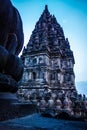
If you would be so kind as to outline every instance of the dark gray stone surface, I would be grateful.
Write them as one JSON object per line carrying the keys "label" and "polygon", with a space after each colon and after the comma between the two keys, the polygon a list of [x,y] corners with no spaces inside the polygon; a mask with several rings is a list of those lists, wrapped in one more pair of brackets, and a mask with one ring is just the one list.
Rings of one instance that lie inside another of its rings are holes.
{"label": "dark gray stone surface", "polygon": [[27,103],[22,103],[18,102],[18,100],[16,96],[14,95],[16,94],[6,93],[0,93],[0,105],[1,103],[0,108],[0,121],[4,121],[9,119],[13,119],[26,116],[32,114],[36,112],[36,105]]}
{"label": "dark gray stone surface", "polygon": [[0,73],[0,92],[8,92],[15,93],[18,89],[18,83],[9,75],[5,75],[7,74]]}
{"label": "dark gray stone surface", "polygon": [[22,49],[24,41],[24,37],[22,23],[21,17],[18,10],[13,6],[10,0],[5,0],[7,1],[0,0],[0,74],[0,92],[11,92],[15,93],[17,91],[18,87],[18,86],[17,82],[21,79],[23,71],[23,65],[21,60],[18,56],[18,55]]}
{"label": "dark gray stone surface", "polygon": [[59,120],[52,118],[47,118],[43,117],[39,114],[32,114],[34,115],[23,117],[24,118],[20,118],[12,120],[5,121],[0,123],[0,129],[3,130],[87,130],[87,122],[72,121],[64,120]]}
{"label": "dark gray stone surface", "polygon": [[22,23],[21,17],[18,10],[12,5],[11,0],[5,0],[7,1],[0,0],[0,45],[4,46],[11,54],[16,54],[17,56],[20,52],[23,46],[24,41],[24,37]]}
{"label": "dark gray stone surface", "polygon": [[17,100],[17,98],[15,101],[14,97],[13,99],[14,95],[12,96],[8,93],[16,93],[18,89],[18,83],[21,79],[23,72],[23,64],[21,60],[18,56],[23,46],[24,40],[23,30],[21,17],[18,11],[12,4],[10,0],[5,0],[7,1],[0,0],[0,121],[9,119],[17,117],[19,117],[18,110],[19,112],[19,109],[17,105],[14,106],[13,103],[18,101]]}

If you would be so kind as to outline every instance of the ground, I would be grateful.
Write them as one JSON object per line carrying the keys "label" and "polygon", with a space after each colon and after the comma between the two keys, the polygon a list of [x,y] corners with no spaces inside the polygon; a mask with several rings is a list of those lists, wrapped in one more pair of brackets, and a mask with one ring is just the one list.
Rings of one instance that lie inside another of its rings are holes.
{"label": "ground", "polygon": [[24,117],[11,120],[5,121],[0,123],[0,130],[87,130],[87,122],[74,121],[62,120],[51,118],[43,117],[39,114],[35,114],[31,115]]}

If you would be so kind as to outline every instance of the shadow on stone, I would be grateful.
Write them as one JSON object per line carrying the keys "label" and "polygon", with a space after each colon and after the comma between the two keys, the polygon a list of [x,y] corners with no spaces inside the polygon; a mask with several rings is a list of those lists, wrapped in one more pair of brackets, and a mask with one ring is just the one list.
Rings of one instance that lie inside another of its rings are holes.
{"label": "shadow on stone", "polygon": [[53,118],[66,120],[75,121],[85,121],[85,119],[80,117],[71,116],[69,113],[64,111],[59,113],[60,114],[55,115],[54,111],[46,110],[48,111],[43,112],[41,115],[44,117]]}
{"label": "shadow on stone", "polygon": [[57,116],[56,114],[56,118],[63,119],[70,120],[71,115],[70,117],[69,113],[65,112],[63,112],[59,113]]}

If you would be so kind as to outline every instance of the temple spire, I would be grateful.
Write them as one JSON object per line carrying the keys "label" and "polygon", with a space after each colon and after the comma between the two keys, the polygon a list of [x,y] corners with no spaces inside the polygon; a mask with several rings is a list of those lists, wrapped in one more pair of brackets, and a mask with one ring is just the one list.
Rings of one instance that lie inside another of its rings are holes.
{"label": "temple spire", "polygon": [[[71,53],[72,53],[69,46],[69,42],[66,40],[65,39],[64,33],[62,27],[60,25],[57,21],[56,17],[53,15],[51,15],[48,9],[48,7],[49,6],[45,5],[45,8],[42,14],[41,15],[41,16],[35,26],[35,29],[33,31],[29,41],[27,45],[28,52],[33,52],[37,53],[35,52],[49,51],[49,53],[56,53],[58,56],[60,51],[61,52],[60,55],[66,56],[66,53],[67,51],[67,55],[73,58],[73,55]],[[69,55],[68,52],[69,52],[70,52]]]}
{"label": "temple spire", "polygon": [[43,12],[43,16],[45,14],[46,15],[50,15],[50,13],[48,9],[48,5],[45,5],[45,8]]}
{"label": "temple spire", "polygon": [[48,5],[45,5],[45,12],[48,12]]}

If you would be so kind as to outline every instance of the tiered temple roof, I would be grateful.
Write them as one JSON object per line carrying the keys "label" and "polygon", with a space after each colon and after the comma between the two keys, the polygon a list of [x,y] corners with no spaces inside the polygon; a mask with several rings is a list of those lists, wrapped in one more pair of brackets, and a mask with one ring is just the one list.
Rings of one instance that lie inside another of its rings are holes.
{"label": "tiered temple roof", "polygon": [[69,42],[67,38],[65,39],[64,33],[62,28],[58,22],[57,21],[54,15],[51,15],[49,11],[48,12],[48,8],[46,4],[45,9],[42,14],[35,26],[35,29],[33,31],[29,41],[27,45],[27,47],[28,48],[24,49],[24,53],[26,52],[31,53],[35,53],[42,52],[46,51],[53,55],[53,54],[60,55],[62,57],[69,57],[73,58],[73,63],[74,61],[73,53],[70,49],[70,47]]}

